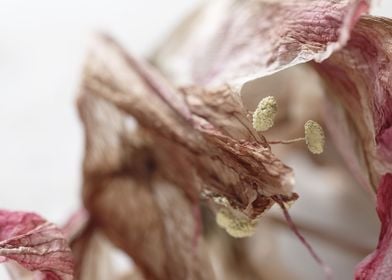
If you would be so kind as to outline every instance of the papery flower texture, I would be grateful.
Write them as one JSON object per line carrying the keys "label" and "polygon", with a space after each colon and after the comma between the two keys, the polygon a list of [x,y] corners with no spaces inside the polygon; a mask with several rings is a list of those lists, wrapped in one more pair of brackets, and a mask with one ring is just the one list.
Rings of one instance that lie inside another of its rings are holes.
{"label": "papery flower texture", "polygon": [[[242,0],[214,0],[200,6],[164,43],[147,62],[128,53],[108,35],[99,35],[92,45],[85,63],[77,104],[85,132],[86,145],[83,166],[83,203],[89,215],[89,221],[80,226],[80,234],[72,238],[71,245],[75,259],[75,279],[82,279],[85,264],[99,257],[87,253],[97,235],[105,237],[132,259],[144,279],[215,279],[215,275],[201,231],[203,221],[200,206],[209,206],[216,214],[216,222],[234,237],[246,237],[253,234],[260,219],[275,203],[284,208],[298,199],[292,168],[285,164],[274,152],[272,144],[294,142],[285,140],[271,141],[265,132],[274,126],[281,106],[274,96],[263,98],[252,114],[244,104],[242,92],[248,83],[297,65],[306,63],[316,71],[325,93],[324,120],[328,132],[348,168],[361,186],[367,189],[371,197],[377,197],[377,212],[382,223],[379,244],[376,250],[357,266],[355,279],[392,279],[392,44],[392,20],[368,15],[370,0],[288,0],[284,1]],[[17,261],[27,268],[51,273],[60,279],[72,279],[72,267],[68,248],[59,234],[61,253],[39,255],[47,265],[27,264],[18,256],[7,253],[10,237],[6,236],[0,255]],[[303,126],[305,136],[295,140],[305,140],[310,152],[317,154],[324,152],[325,136],[322,126],[310,119]],[[2,223],[12,231],[17,229],[16,216],[11,215]],[[34,233],[35,226],[20,234]],[[26,247],[35,245],[31,237]]]}

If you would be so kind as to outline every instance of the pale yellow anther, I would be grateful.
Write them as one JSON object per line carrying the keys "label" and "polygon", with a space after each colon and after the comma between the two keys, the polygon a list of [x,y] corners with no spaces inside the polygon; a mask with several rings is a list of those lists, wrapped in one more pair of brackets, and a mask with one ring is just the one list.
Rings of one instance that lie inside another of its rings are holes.
{"label": "pale yellow anther", "polygon": [[272,127],[274,123],[274,119],[276,115],[277,111],[277,103],[274,97],[273,96],[269,96],[267,97],[266,97],[261,100],[253,114],[253,126],[256,131],[265,131]]}
{"label": "pale yellow anther", "polygon": [[226,207],[230,207],[230,204],[227,198],[223,196],[217,196],[213,197],[213,200],[216,204],[221,205]]}
{"label": "pale yellow anther", "polygon": [[256,221],[253,221],[246,217],[241,217],[234,212],[235,210],[228,208],[223,207],[219,210],[216,216],[216,221],[218,225],[226,230],[228,234],[234,237],[239,238],[247,237],[252,235],[255,231]]}
{"label": "pale yellow anther", "polygon": [[322,153],[324,149],[325,139],[323,128],[316,122],[311,120],[309,120],[304,124],[305,130],[305,140],[308,147],[309,151],[315,154],[320,154]]}

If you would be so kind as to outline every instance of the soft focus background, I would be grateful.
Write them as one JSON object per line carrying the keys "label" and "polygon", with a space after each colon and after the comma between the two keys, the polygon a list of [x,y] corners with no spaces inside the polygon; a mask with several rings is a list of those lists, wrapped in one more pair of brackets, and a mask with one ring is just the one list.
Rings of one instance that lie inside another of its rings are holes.
{"label": "soft focus background", "polygon": [[[52,221],[62,223],[80,204],[79,197],[81,176],[80,171],[83,147],[83,136],[74,103],[77,92],[79,75],[88,44],[93,32],[104,31],[115,37],[129,50],[140,55],[147,55],[199,1],[195,0],[169,0],[165,1],[153,0],[136,1],[122,0],[100,1],[88,0],[84,1],[74,0],[63,1],[43,0],[30,1],[22,0],[0,0],[0,161],[0,178],[1,186],[0,207],[17,210],[35,211]],[[290,267],[306,279],[315,279],[322,276],[309,257],[298,258],[297,252],[304,253],[303,248],[289,237],[284,237],[282,241],[288,254],[293,256]],[[287,162],[296,166],[302,187],[316,188],[320,185],[321,194],[328,200],[330,191],[320,178],[328,174],[317,174],[307,175],[308,160],[295,158],[295,162]],[[350,276],[355,259],[339,259],[340,253],[333,251],[328,244],[320,244],[329,262],[338,263],[335,267],[343,272],[338,275]],[[392,2],[386,0],[374,8],[374,14],[388,16],[392,16]],[[343,216],[334,209],[330,209],[320,220],[331,218],[335,220]],[[309,197],[308,201],[313,208],[321,207],[325,201],[315,202]],[[371,232],[375,234],[366,247],[373,246],[378,229],[374,228]],[[371,203],[364,199],[367,209],[372,209]],[[7,279],[3,273],[0,269],[0,279]],[[309,269],[313,274],[300,274]],[[309,217],[313,223],[317,223],[317,218]],[[375,213],[367,213],[373,218]],[[350,239],[350,233],[344,234]]]}

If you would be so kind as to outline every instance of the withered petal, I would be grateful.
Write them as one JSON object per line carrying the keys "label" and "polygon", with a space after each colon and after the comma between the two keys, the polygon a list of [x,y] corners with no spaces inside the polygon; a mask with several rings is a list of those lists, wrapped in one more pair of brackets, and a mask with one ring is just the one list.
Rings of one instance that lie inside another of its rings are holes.
{"label": "withered petal", "polygon": [[225,197],[231,205],[254,220],[274,203],[272,196],[279,195],[294,200],[298,197],[291,192],[293,184],[292,170],[273,155],[263,136],[258,134],[253,128],[249,117],[238,96],[226,86],[206,90],[196,86],[177,89],[171,85],[146,63],[127,54],[110,38],[101,36],[87,59],[78,105],[86,133],[86,152],[84,162],[84,174],[83,191],[84,203],[92,219],[114,243],[132,257],[146,277],[150,279],[184,279],[188,276],[197,279],[213,279],[212,271],[200,239],[199,201],[201,193],[204,197]]}
{"label": "withered petal", "polygon": [[369,1],[363,0],[340,0],[336,1],[324,0],[313,1],[309,0],[264,1],[260,0],[218,0],[203,6],[181,25],[175,34],[159,48],[153,58],[155,62],[167,75],[179,84],[186,84],[193,83],[206,85],[227,83],[237,90],[247,81],[262,77],[295,65],[313,60],[322,61],[327,58],[335,51],[343,47],[349,38],[350,31],[362,13],[366,12],[369,7]]}
{"label": "withered petal", "polygon": [[[226,86],[208,90],[197,87],[186,87],[176,90],[165,81],[165,86],[170,87],[170,92],[176,93],[179,101],[191,115],[186,117],[157,92],[157,87],[151,87],[148,81],[156,79],[150,72],[142,73],[128,61],[132,60],[121,48],[108,38],[102,38],[96,50],[92,51],[88,60],[79,104],[82,118],[86,126],[87,146],[85,165],[85,171],[96,172],[105,171],[101,164],[108,168],[121,168],[126,162],[130,171],[147,160],[153,161],[156,173],[179,186],[193,199],[204,189],[211,193],[228,197],[233,206],[242,210],[254,208],[250,205],[255,199],[253,193],[265,197],[265,208],[274,202],[267,197],[278,194],[290,196],[293,182],[291,169],[280,162],[272,153],[264,138],[253,129],[250,119],[238,96]],[[133,155],[121,155],[125,151],[131,151],[134,142],[141,143],[149,154],[148,159],[130,160]],[[133,116],[140,126],[140,131],[130,136],[124,123]],[[111,113],[105,118],[105,111],[111,109]],[[144,178],[149,176],[147,171],[141,173]],[[250,212],[247,214],[254,217],[258,214]],[[139,62],[145,68],[149,68],[146,64]],[[265,209],[258,209],[259,214]],[[109,125],[105,130],[100,128]],[[160,77],[154,81],[159,83]],[[100,156],[99,160],[94,158]]]}
{"label": "withered petal", "polygon": [[[153,59],[181,88],[177,89],[148,64],[127,54],[111,39],[102,37],[91,52],[87,61],[78,105],[86,132],[86,153],[84,163],[84,202],[92,217],[114,243],[132,256],[145,275],[154,279],[163,275],[175,278],[198,274],[200,279],[212,279],[210,264],[202,261],[205,253],[201,246],[194,250],[197,261],[191,261],[186,253],[198,232],[197,216],[193,211],[201,193],[206,197],[225,197],[231,205],[253,219],[258,217],[274,203],[271,196],[280,195],[294,200],[297,196],[291,193],[293,182],[291,170],[273,155],[265,139],[253,129],[247,112],[241,102],[239,92],[244,83],[300,63],[325,60],[335,51],[343,47],[348,40],[350,31],[362,13],[368,10],[368,0],[324,1],[290,1],[277,2],[221,0],[195,15],[190,27],[168,43]],[[205,18],[213,20],[209,32],[203,33]],[[176,213],[171,208],[178,210],[187,226],[176,228],[181,223]],[[140,240],[155,244],[154,248],[150,248]]]}
{"label": "withered petal", "polygon": [[392,173],[389,173],[382,177],[377,194],[377,212],[382,224],[378,245],[375,251],[364,259],[356,268],[355,279],[360,280],[372,280],[370,279],[385,280],[390,279],[392,274]]}
{"label": "withered petal", "polygon": [[34,213],[0,210],[0,262],[8,261],[12,260],[18,263],[23,267],[32,271],[38,271],[37,279],[69,280],[73,279],[73,257],[67,241],[64,236],[61,230],[53,224],[48,222]]}
{"label": "withered petal", "polygon": [[319,73],[325,78],[327,91],[332,97],[325,118],[337,146],[354,175],[362,184],[373,192],[377,192],[377,208],[382,225],[378,247],[375,252],[364,260],[357,269],[356,279],[389,279],[392,268],[391,262],[388,258],[391,253],[388,248],[392,238],[389,233],[391,225],[390,213],[392,209],[390,191],[391,187],[392,157],[392,62],[392,20],[367,16],[361,19],[352,31],[352,35],[345,48],[334,54],[323,63],[315,66]]}
{"label": "withered petal", "polygon": [[326,120],[336,144],[354,174],[364,186],[376,190],[381,176],[392,170],[392,136],[390,132],[392,128],[392,51],[391,47],[392,41],[392,20],[367,16],[361,19],[352,31],[352,35],[345,48],[333,55],[327,60],[321,64],[314,65],[326,82],[327,91],[328,95],[333,97],[326,113]]}

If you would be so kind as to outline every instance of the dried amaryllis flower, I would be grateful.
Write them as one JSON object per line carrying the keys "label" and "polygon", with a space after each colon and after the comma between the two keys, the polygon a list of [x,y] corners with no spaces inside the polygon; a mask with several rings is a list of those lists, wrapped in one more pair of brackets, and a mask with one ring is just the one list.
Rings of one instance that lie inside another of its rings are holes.
{"label": "dried amaryllis flower", "polygon": [[[233,82],[228,81],[235,88],[241,87],[244,81],[268,75],[287,67],[313,60],[312,64],[324,80],[329,100],[326,109],[325,119],[337,146],[349,167],[360,183],[372,192],[378,191],[378,211],[383,223],[378,250],[362,263],[358,272],[357,279],[387,279],[392,270],[392,266],[388,262],[390,238],[387,233],[391,225],[387,213],[392,211],[392,206],[383,196],[387,194],[392,166],[391,146],[392,104],[391,90],[392,74],[391,63],[392,21],[388,19],[360,15],[368,9],[369,1],[277,1],[261,3],[257,1],[219,1],[219,8],[209,7],[202,9],[194,15],[187,28],[181,27],[179,36],[173,36],[157,54],[155,61],[167,73],[181,82],[200,81],[207,85],[231,76]],[[202,31],[214,15],[213,9],[222,9],[214,30],[210,33]]]}
{"label": "dried amaryllis flower", "polygon": [[[59,228],[35,214],[26,212],[17,212],[0,210],[0,262],[10,261],[14,261],[18,263],[23,267],[31,271],[38,271],[28,279],[38,279],[47,280],[51,279],[56,280],[68,280],[73,279],[73,257],[67,241]],[[15,267],[15,272],[19,270]]]}
{"label": "dried amaryllis flower", "polygon": [[[170,83],[148,64],[125,53],[117,44],[107,37],[101,37],[88,57],[78,104],[86,132],[86,153],[84,163],[84,203],[94,222],[113,242],[131,256],[148,279],[214,279],[213,274],[201,241],[196,243],[200,228],[198,202],[200,194],[215,201],[227,200],[229,208],[239,212],[251,226],[273,203],[291,202],[298,197],[292,192],[293,183],[291,169],[274,156],[265,137],[256,132],[241,101],[240,91],[247,81],[269,75],[294,65],[311,61],[322,62],[313,64],[324,80],[330,96],[335,95],[339,105],[328,107],[327,120],[339,120],[338,125],[330,129],[348,164],[363,184],[376,186],[384,174],[391,172],[389,139],[391,122],[390,79],[390,20],[367,17],[360,18],[361,14],[367,11],[369,2],[364,0],[272,1],[240,0],[221,0],[206,4],[156,53],[153,61],[170,79]],[[382,233],[385,245],[372,258],[384,259],[389,243],[389,235]],[[370,279],[366,263],[359,279]],[[231,231],[240,222],[236,219],[232,224],[222,223]],[[389,228],[389,219],[385,218],[383,228]],[[371,273],[382,268],[383,260]],[[384,213],[388,206],[378,208]],[[384,78],[376,82],[377,74]]]}

